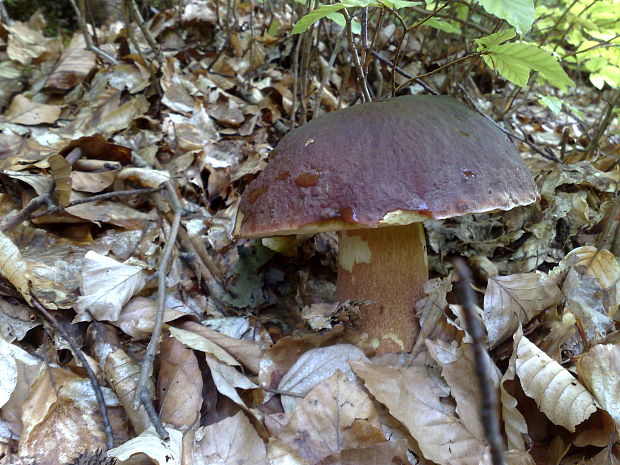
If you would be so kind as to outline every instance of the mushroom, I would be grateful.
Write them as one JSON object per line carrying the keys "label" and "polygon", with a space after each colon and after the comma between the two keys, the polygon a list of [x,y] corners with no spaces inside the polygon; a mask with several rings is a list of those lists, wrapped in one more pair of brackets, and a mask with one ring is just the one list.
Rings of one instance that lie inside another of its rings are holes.
{"label": "mushroom", "polygon": [[249,238],[337,231],[339,236],[338,272],[336,296],[340,303],[348,299],[372,301],[363,307],[359,330],[368,334],[380,353],[411,350],[419,329],[414,308],[415,302],[423,296],[423,287],[428,278],[425,236],[422,221],[429,219],[442,219],[468,214],[510,209],[537,201],[538,195],[534,181],[512,143],[492,122],[447,96],[402,96],[387,101],[362,104],[326,114],[288,133],[277,145],[266,168],[247,188],[240,201],[235,233],[239,237]]}

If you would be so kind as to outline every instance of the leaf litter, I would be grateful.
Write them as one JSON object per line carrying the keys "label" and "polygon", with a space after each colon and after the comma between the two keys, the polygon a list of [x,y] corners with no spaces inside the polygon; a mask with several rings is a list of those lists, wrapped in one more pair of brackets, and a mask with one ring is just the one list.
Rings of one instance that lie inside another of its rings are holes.
{"label": "leaf litter", "polygon": [[[273,8],[269,28],[266,9],[238,3],[239,26],[222,30],[220,12],[202,1],[190,0],[179,10],[158,11],[146,24],[160,45],[158,58],[141,31],[130,37],[121,21],[98,27],[99,47],[116,61],[108,64],[90,50],[78,31],[64,41],[44,36],[42,15],[1,28],[0,167],[2,178],[0,240],[0,463],[68,464],[77,455],[105,449],[104,421],[84,369],[30,306],[34,297],[54,312],[88,356],[103,391],[116,443],[107,456],[150,463],[365,464],[393,463],[490,464],[488,445],[481,428],[474,366],[460,306],[453,295],[448,255],[466,256],[476,275],[480,312],[488,337],[488,360],[499,392],[508,463],[615,463],[619,460],[616,428],[620,425],[617,311],[620,301],[617,241],[606,249],[596,240],[614,218],[610,216],[620,180],[616,139],[606,139],[607,156],[582,160],[587,137],[580,127],[584,120],[565,114],[552,119],[544,106],[523,106],[506,123],[520,127],[540,148],[555,148],[567,130],[572,147],[560,164],[544,158],[524,144],[519,147],[540,188],[541,203],[508,211],[426,223],[433,279],[426,285],[426,298],[417,303],[422,332],[414,353],[377,356],[366,341],[353,340],[344,329],[354,324],[363,302],[335,303],[333,298],[336,243],[329,234],[280,242],[234,241],[232,234],[240,192],[267,164],[269,152],[289,127],[298,96],[293,94],[295,77],[285,64],[295,51],[291,41],[282,40],[296,17],[288,4]],[[160,441],[145,411],[133,402],[147,340],[153,332],[158,293],[155,281],[162,250],[171,232],[172,213],[160,190],[171,178],[185,209],[166,282],[164,337],[149,388],[170,438]],[[349,105],[357,91],[343,68],[333,67],[321,103],[326,111]],[[231,43],[222,59],[199,44],[208,35]],[[595,119],[601,109],[582,95],[571,104],[580,107],[583,118]],[[30,217],[19,217],[26,204],[44,198]],[[4,75],[21,79],[25,86],[4,86]],[[318,88],[320,80],[312,76],[307,96]],[[159,76],[152,71],[156,59],[161,59]],[[471,92],[479,104],[487,97]]]}

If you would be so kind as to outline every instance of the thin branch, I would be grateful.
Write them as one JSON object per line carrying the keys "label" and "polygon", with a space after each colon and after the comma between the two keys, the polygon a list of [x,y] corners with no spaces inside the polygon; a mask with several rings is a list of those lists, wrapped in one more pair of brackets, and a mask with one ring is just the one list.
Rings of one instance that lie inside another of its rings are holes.
{"label": "thin branch", "polygon": [[[392,67],[393,71],[408,79],[413,78],[413,76],[405,71],[399,67],[394,67],[394,64],[388,59],[382,56],[377,52],[371,49],[371,54],[375,57],[380,61],[385,64]],[[439,91],[436,90],[428,85],[420,79],[416,79],[414,78],[414,82],[419,85],[423,87],[425,90],[433,95],[440,95]]]}
{"label": "thin branch", "polygon": [[70,207],[78,205],[116,198],[128,196],[152,193],[163,188],[161,187],[157,188],[148,188],[127,190],[121,191],[109,192],[81,199],[77,199],[68,203],[64,208],[58,205],[53,206],[44,211],[35,213],[31,215],[31,219],[54,214],[65,210]]}
{"label": "thin branch", "polygon": [[[141,403],[145,408],[154,426],[158,429],[158,421],[161,426],[161,421],[152,407],[151,402],[150,395],[147,388],[148,380],[152,373],[155,356],[158,350],[161,337],[165,306],[166,290],[166,279],[168,266],[171,260],[172,252],[176,243],[181,220],[182,208],[172,180],[164,182],[167,190],[171,208],[174,212],[174,216],[166,243],[159,266],[158,275],[158,298],[157,311],[152,334],[147,349],[146,353],[142,362],[135,395],[133,400],[135,408]],[[166,439],[168,435],[163,426],[157,431],[162,439]]]}
{"label": "thin branch", "polygon": [[546,152],[538,148],[535,144],[528,140],[524,137],[519,136],[505,128],[493,119],[484,113],[479,110],[471,99],[468,95],[464,87],[459,83],[458,85],[462,92],[463,96],[474,110],[491,122],[497,127],[505,134],[510,137],[514,139],[524,143],[537,153],[544,157],[555,162],[560,162],[561,160],[551,153]]}
{"label": "thin branch", "polygon": [[399,86],[396,90],[397,92],[410,84],[415,81],[433,74],[444,69],[449,66],[451,66],[466,60],[477,57],[482,54],[478,52],[479,53],[474,53],[467,55],[461,57],[451,61],[439,67],[432,71],[422,74],[416,76],[409,79],[404,83]]}
{"label": "thin branch", "polygon": [[94,392],[101,411],[102,419],[106,436],[106,447],[111,450],[114,446],[114,436],[108,413],[107,408],[101,387],[89,363],[82,352],[62,326],[48,310],[43,305],[32,292],[30,292],[31,302],[35,309],[39,311],[51,325],[57,333],[61,335],[63,339],[67,342],[74,356],[79,360],[86,372]]}
{"label": "thin branch", "polygon": [[51,192],[47,192],[40,195],[31,200],[24,208],[15,214],[6,217],[0,224],[0,232],[4,232],[13,229],[23,222],[31,218],[37,209],[44,204],[49,204],[52,202],[51,197]]}
{"label": "thin branch", "polygon": [[328,64],[326,68],[317,93],[316,99],[313,110],[313,118],[317,118],[319,110],[322,96],[325,86],[329,78],[331,70],[334,64],[341,47],[342,38],[345,32],[344,28],[338,37],[332,53],[329,60]]}
{"label": "thin branch", "polygon": [[587,159],[592,153],[598,149],[599,141],[602,136],[611,123],[614,117],[614,111],[615,107],[619,104],[620,100],[620,91],[616,91],[614,96],[608,106],[607,111],[605,115],[596,129],[595,133],[591,139],[586,149],[585,159]]}
{"label": "thin branch", "polygon": [[455,286],[458,298],[464,309],[465,323],[466,329],[472,339],[472,346],[475,364],[475,370],[479,388],[481,405],[479,412],[487,441],[490,447],[491,457],[493,465],[505,465],[504,448],[502,436],[500,431],[499,420],[496,409],[498,404],[497,393],[490,374],[488,357],[485,353],[485,349],[483,345],[483,330],[477,315],[475,295],[472,286],[472,278],[471,271],[463,259],[457,257],[453,262],[460,279]]}
{"label": "thin branch", "polygon": [[86,20],[84,14],[84,0],[80,0],[80,4],[82,8],[78,7],[75,0],[69,0],[75,12],[77,17],[78,25],[84,36],[85,41],[87,49],[93,52],[112,65],[116,65],[118,63],[116,59],[102,50],[97,47],[93,44],[89,34]]}
{"label": "thin branch", "polygon": [[367,103],[372,101],[367,81],[362,69],[357,51],[353,39],[351,24],[351,18],[346,8],[341,10],[341,11],[345,18],[346,23],[347,35],[349,46],[351,50],[352,59],[355,67],[359,82],[364,98]]}

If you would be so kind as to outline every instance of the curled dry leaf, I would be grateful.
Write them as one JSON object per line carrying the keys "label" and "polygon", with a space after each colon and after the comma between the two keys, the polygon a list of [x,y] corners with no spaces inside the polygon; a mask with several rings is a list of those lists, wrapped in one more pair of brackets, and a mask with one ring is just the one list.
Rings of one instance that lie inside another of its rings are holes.
{"label": "curled dry leaf", "polygon": [[[137,339],[148,338],[152,332],[157,309],[157,302],[145,297],[137,296],[132,298],[123,308],[117,320],[111,323],[118,327],[125,333]],[[187,314],[165,307],[164,310],[164,323],[186,316]]]}
{"label": "curled dry leaf", "polygon": [[225,350],[210,340],[199,334],[170,326],[169,330],[171,335],[189,348],[210,354],[215,359],[225,364],[235,366],[240,365],[238,361]]}
{"label": "curled dry leaf", "polygon": [[244,389],[246,390],[259,388],[256,384],[252,382],[249,378],[242,374],[235,368],[220,361],[209,353],[205,353],[206,360],[210,370],[213,381],[219,393],[227,397],[241,407],[247,409],[248,407],[238,394],[237,389]]}
{"label": "curled dry leaf", "polygon": [[[351,344],[338,344],[331,346],[309,350],[301,356],[283,377],[277,389],[284,392],[291,392],[303,397],[319,383],[333,375],[337,370],[344,374],[350,382],[355,383],[356,377],[349,365],[349,360],[356,360],[369,361],[361,349]],[[281,400],[285,413],[291,413],[299,402],[300,398],[286,395],[282,395]]]}
{"label": "curled dry leaf", "polygon": [[[110,326],[102,324],[97,324],[92,327],[94,335],[93,351],[103,371],[104,377],[118,397],[133,428],[138,433],[143,431],[150,426],[150,421],[143,408],[134,409],[133,399],[137,385],[137,381],[141,367],[127,355],[124,350],[117,346],[116,330]],[[154,392],[154,386],[149,382],[148,387],[150,392]]]}
{"label": "curled dry leaf", "polygon": [[243,365],[248,370],[253,374],[258,374],[260,362],[263,356],[261,347],[258,343],[228,336],[218,331],[213,330],[193,321],[184,321],[178,326],[182,329],[196,333],[213,342],[224,349]]}
{"label": "curled dry leaf", "polygon": [[89,311],[97,320],[107,320],[116,321],[122,308],[132,296],[142,289],[146,280],[146,274],[141,267],[123,264],[109,257],[97,253],[93,251],[88,251],[85,256],[85,260],[81,278],[82,282],[81,287],[82,295],[78,299],[75,307],[77,314],[76,321],[90,321]]}
{"label": "curled dry leaf", "polygon": [[528,428],[527,423],[523,415],[517,408],[518,403],[515,397],[508,392],[507,385],[515,382],[516,374],[516,352],[513,351],[510,358],[508,367],[500,382],[500,394],[501,412],[507,443],[507,449],[515,451],[519,451],[524,453],[527,449],[524,438],[528,435]]}
{"label": "curled dry leaf", "polygon": [[201,463],[217,465],[236,464],[268,465],[266,446],[243,412],[238,412],[237,414],[212,425],[201,428],[196,432],[192,455],[193,463]]}
{"label": "curled dry leaf", "polygon": [[50,105],[33,101],[18,93],[14,98],[4,116],[6,121],[16,124],[30,125],[49,124],[55,123],[60,116],[62,107],[58,105]]}
{"label": "curled dry leaf", "polygon": [[362,388],[349,381],[345,375],[338,371],[312,389],[296,408],[287,424],[277,437],[296,450],[298,454],[310,464],[315,464],[326,457],[341,453],[348,449],[356,449],[374,444],[385,442],[385,437],[381,430],[377,412],[371,400]]}
{"label": "curled dry leaf", "polygon": [[584,386],[570,374],[571,373],[528,340],[519,329],[514,337],[514,343],[516,355],[515,368],[523,389],[526,395],[535,400],[539,408],[552,422],[565,428],[571,432],[575,432],[575,427],[587,419],[596,411],[599,406],[597,402]]}
{"label": "curled dry leaf", "polygon": [[116,458],[121,461],[127,460],[131,457],[142,454],[147,456],[150,460],[158,465],[181,465],[182,447],[182,442],[183,436],[181,432],[171,428],[165,428],[171,438],[165,442],[161,440],[155,431],[152,427],[142,432],[138,437],[128,441],[122,445],[108,451],[108,456]]}
{"label": "curled dry leaf", "polygon": [[27,264],[23,259],[19,250],[9,237],[0,231],[0,274],[17,289],[27,302],[30,302],[29,289],[29,274],[27,271]]}
{"label": "curled dry leaf", "polygon": [[416,366],[399,370],[358,362],[351,362],[352,367],[356,374],[361,377],[370,393],[380,402],[387,407],[391,414],[407,427],[410,433],[417,442],[425,458],[441,465],[478,465],[484,456],[487,446],[470,432],[449,406],[440,399],[433,379],[425,366]]}
{"label": "curled dry leaf", "polygon": [[202,404],[202,392],[203,382],[197,359],[193,351],[172,337],[163,339],[161,346],[161,360],[158,381],[158,397],[160,408],[160,417],[163,423],[172,425],[181,432],[185,432],[196,423],[200,416],[200,411]]}
{"label": "curled dry leaf", "polygon": [[490,347],[494,347],[514,334],[520,324],[524,325],[544,310],[561,302],[563,295],[555,281],[544,273],[527,273],[505,276],[495,276],[489,277],[484,299],[484,323],[487,329]]}
{"label": "curled dry leaf", "polygon": [[585,384],[604,410],[608,412],[614,421],[617,428],[620,429],[620,347],[616,345],[609,344],[605,345],[597,345],[579,358],[577,365],[577,373],[581,381]]}

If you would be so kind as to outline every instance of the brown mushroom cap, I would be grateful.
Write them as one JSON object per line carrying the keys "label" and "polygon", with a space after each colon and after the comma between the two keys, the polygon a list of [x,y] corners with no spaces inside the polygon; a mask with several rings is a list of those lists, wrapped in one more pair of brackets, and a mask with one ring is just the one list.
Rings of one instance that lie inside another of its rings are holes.
{"label": "brown mushroom cap", "polygon": [[241,200],[235,234],[244,237],[257,237],[359,228],[371,228],[416,222],[429,218],[439,219],[500,209],[507,210],[534,202],[538,195],[533,179],[510,140],[491,122],[447,96],[403,96],[388,101],[362,104],[324,115],[292,131],[282,139],[273,153],[269,165],[248,187]]}

